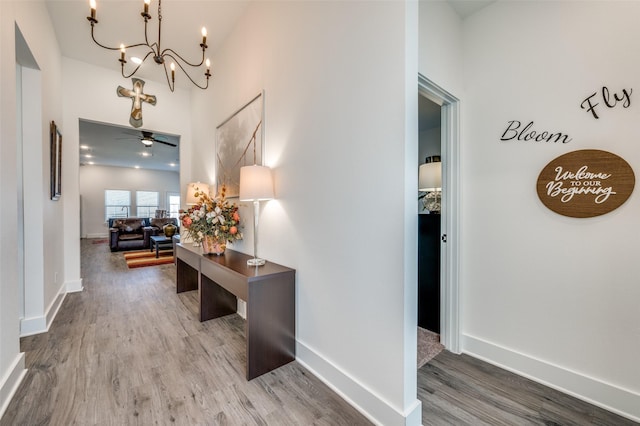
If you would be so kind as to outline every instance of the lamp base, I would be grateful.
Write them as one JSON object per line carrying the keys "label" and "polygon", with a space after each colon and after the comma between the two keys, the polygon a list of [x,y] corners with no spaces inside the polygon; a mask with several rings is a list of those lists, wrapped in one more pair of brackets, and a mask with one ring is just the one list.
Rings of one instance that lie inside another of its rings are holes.
{"label": "lamp base", "polygon": [[254,258],[247,260],[247,265],[252,266],[261,266],[265,264],[266,262],[266,260],[265,259],[257,258]]}

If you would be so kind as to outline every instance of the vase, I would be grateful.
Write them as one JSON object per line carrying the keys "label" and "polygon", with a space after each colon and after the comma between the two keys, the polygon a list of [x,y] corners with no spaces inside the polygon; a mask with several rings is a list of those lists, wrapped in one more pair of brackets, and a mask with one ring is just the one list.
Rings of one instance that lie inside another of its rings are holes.
{"label": "vase", "polygon": [[169,224],[164,225],[163,230],[165,237],[170,238],[176,233],[177,229],[177,227],[171,223],[167,223]]}
{"label": "vase", "polygon": [[203,254],[223,255],[226,249],[226,243],[224,240],[220,241],[214,236],[205,236],[202,241],[202,250]]}

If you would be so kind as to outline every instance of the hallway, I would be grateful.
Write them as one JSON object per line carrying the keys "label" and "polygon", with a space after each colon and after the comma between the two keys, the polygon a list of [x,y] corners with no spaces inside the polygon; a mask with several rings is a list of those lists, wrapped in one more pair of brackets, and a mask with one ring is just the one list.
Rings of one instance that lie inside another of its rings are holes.
{"label": "hallway", "polygon": [[236,315],[201,323],[197,320],[196,291],[176,295],[174,265],[127,269],[122,252],[111,253],[106,242],[95,244],[90,240],[82,240],[82,260],[83,292],[68,294],[49,332],[21,339],[21,350],[26,352],[27,374],[1,421],[0,425],[141,424],[196,424],[359,425],[370,424],[364,417],[296,362],[249,382],[245,381],[244,321]]}

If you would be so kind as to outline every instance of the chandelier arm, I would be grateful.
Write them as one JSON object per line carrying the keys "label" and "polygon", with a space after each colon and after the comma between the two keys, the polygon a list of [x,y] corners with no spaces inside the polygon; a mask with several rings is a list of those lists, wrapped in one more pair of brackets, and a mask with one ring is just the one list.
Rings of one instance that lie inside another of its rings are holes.
{"label": "chandelier arm", "polygon": [[[190,75],[185,68],[187,66],[194,68],[198,68],[204,64],[207,46],[206,41],[206,32],[203,27],[203,37],[200,46],[202,50],[202,57],[200,63],[191,63],[171,48],[162,50],[161,46],[162,14],[161,0],[158,0],[158,40],[150,44],[148,32],[149,31],[148,22],[152,18],[148,11],[148,2],[146,2],[144,10],[141,14],[144,20],[144,43],[138,43],[125,46],[123,45],[113,47],[102,44],[95,38],[95,26],[98,22],[96,18],[95,5],[91,9],[91,15],[87,17],[91,26],[91,38],[95,44],[104,49],[115,51],[121,50],[121,55],[119,61],[121,64],[121,73],[123,77],[129,78],[136,74],[148,57],[153,54],[153,58],[156,63],[163,66],[167,83],[172,93],[175,89],[175,67],[172,63],[171,78],[168,71],[165,57],[172,59],[176,63],[191,82],[197,87],[204,90],[208,88],[210,75],[209,63],[205,72],[206,84],[202,85],[198,84]],[[125,49],[137,48],[145,46],[148,50],[144,58],[129,75],[125,74],[124,67],[127,62],[125,56]]]}
{"label": "chandelier arm", "polygon": [[[111,47],[104,45],[97,41],[94,35],[94,26],[92,23],[91,30],[91,36],[93,41],[99,46],[105,49],[110,50],[121,50],[121,47]],[[126,49],[143,46],[151,47],[149,48],[154,49],[147,43],[139,43],[135,44],[124,46],[125,50]]]}
{"label": "chandelier arm", "polygon": [[[174,60],[174,61],[187,77],[194,85],[201,89],[206,90],[208,87],[209,79],[208,75],[207,77],[205,86],[202,86],[195,82],[193,79],[185,69],[182,65],[180,61],[178,60],[174,56],[170,54],[166,54],[166,56]],[[183,59],[178,55],[176,54],[178,58]],[[165,67],[165,74],[166,72],[166,65]],[[164,51],[169,50],[171,49],[167,49]],[[192,66],[194,65],[188,64]],[[168,80],[168,76],[167,74],[167,78]]]}
{"label": "chandelier arm", "polygon": [[148,20],[146,17],[144,20],[144,31],[145,41],[146,45],[151,46],[149,42],[148,35]]}
{"label": "chandelier arm", "polygon": [[129,78],[133,76],[137,72],[144,62],[149,56],[150,55],[156,52],[151,51],[149,52],[148,52],[142,60],[140,64],[138,64],[136,68],[130,74],[126,75],[125,76],[124,69],[124,63],[122,63],[121,70],[122,76],[125,78]]}
{"label": "chandelier arm", "polygon": [[200,66],[204,63],[205,59],[205,48],[202,49],[202,57],[201,62],[197,64],[193,63],[191,63],[185,59],[180,55],[172,49],[168,48],[165,48],[160,55],[161,57],[167,56],[171,57],[178,62],[175,58],[177,57],[178,58],[183,62],[188,65],[195,68]]}
{"label": "chandelier arm", "polygon": [[168,75],[167,69],[166,62],[163,62],[162,64],[164,69],[167,82],[170,89],[173,94],[175,88],[175,84],[174,82],[173,87],[169,78],[169,73]]}

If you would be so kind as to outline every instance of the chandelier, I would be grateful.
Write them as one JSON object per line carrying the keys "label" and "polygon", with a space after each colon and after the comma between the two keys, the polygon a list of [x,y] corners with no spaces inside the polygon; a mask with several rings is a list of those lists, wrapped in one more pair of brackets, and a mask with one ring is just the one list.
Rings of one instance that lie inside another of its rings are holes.
{"label": "chandelier", "polygon": [[[141,14],[144,20],[144,43],[139,43],[128,45],[121,44],[120,47],[112,47],[106,46],[97,41],[94,34],[94,28],[98,21],[96,18],[96,0],[90,0],[91,15],[87,18],[91,25],[91,36],[93,40],[98,46],[109,50],[120,51],[120,56],[119,61],[121,65],[121,73],[124,78],[133,77],[150,55],[156,63],[163,66],[169,87],[172,93],[175,88],[175,72],[176,64],[184,73],[191,82],[197,87],[204,90],[208,88],[210,74],[210,63],[209,59],[205,59],[205,52],[208,47],[206,43],[207,29],[202,27],[202,42],[200,46],[202,50],[202,57],[200,63],[192,63],[186,60],[171,48],[161,49],[161,42],[162,17],[161,8],[161,0],[158,0],[158,37],[156,42],[150,43],[148,35],[148,21],[152,18],[149,12],[150,0],[144,0],[144,8]],[[134,48],[145,47],[149,50],[144,57],[130,74],[125,74],[124,66],[127,62],[125,58],[126,49]],[[199,68],[204,62],[206,69],[204,74],[206,78],[206,85],[200,85],[190,76],[185,67]],[[167,59],[171,60],[170,66],[171,74],[171,79],[167,69]]]}

